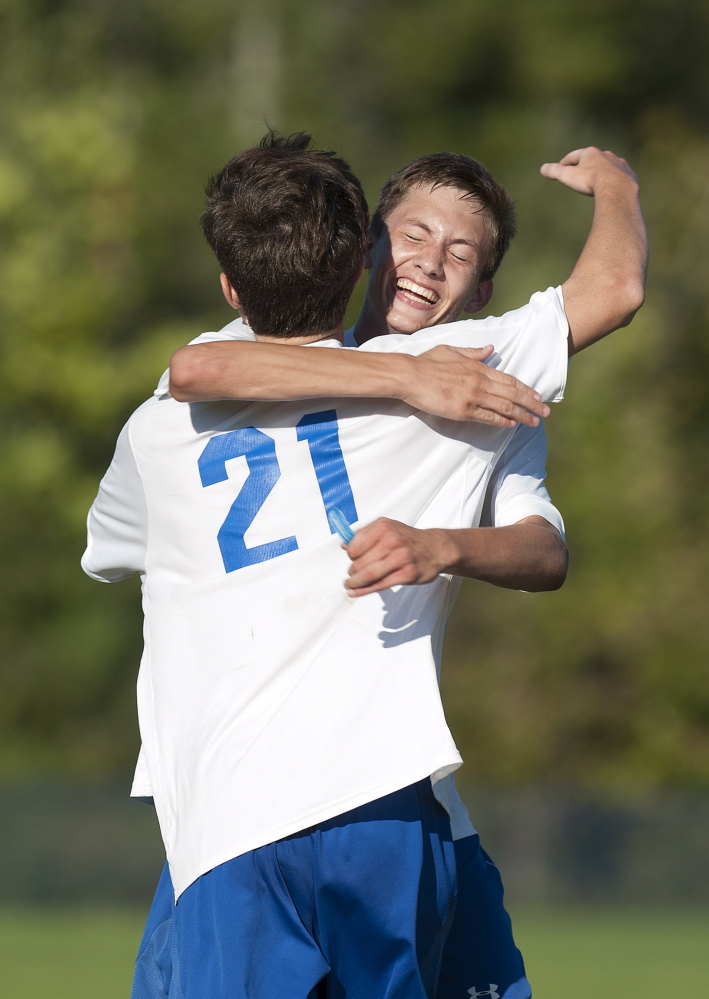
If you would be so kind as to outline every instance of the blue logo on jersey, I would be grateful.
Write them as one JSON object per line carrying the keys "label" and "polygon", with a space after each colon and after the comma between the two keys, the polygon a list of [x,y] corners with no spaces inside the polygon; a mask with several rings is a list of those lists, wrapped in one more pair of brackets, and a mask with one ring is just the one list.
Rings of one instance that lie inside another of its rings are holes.
{"label": "blue logo on jersey", "polygon": [[[297,539],[292,536],[249,548],[245,544],[244,536],[281,475],[274,439],[252,426],[216,436],[210,439],[197,461],[203,488],[227,480],[226,461],[245,456],[250,473],[233,503],[217,535],[226,573],[278,557],[298,548]],[[307,440],[311,459],[332,533],[337,533],[329,514],[338,507],[351,524],[358,518],[349,478],[340,446],[336,410],[305,415],[296,426],[298,441]]]}

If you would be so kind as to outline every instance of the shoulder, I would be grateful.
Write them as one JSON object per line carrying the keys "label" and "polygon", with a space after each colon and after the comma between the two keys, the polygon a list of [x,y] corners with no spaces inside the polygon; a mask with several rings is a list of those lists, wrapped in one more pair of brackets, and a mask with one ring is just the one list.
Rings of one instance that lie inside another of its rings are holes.
{"label": "shoulder", "polygon": [[562,289],[558,287],[534,293],[528,302],[521,307],[498,316],[492,316],[481,320],[475,319],[463,320],[422,329],[410,335],[392,334],[372,339],[363,344],[359,349],[377,352],[398,352],[416,354],[422,353],[437,345],[476,347],[492,344],[497,348],[515,339],[530,327],[534,327],[540,324],[564,331],[568,328],[564,311]]}
{"label": "shoulder", "polygon": [[535,292],[527,303],[516,309],[508,311],[499,316],[491,316],[484,319],[469,319],[424,329],[413,334],[410,339],[414,342],[437,343],[452,343],[462,339],[483,338],[487,342],[495,343],[495,338],[512,337],[540,318],[553,322],[565,319],[561,287],[551,287],[543,291]]}
{"label": "shoulder", "polygon": [[229,323],[221,329],[217,331],[207,331],[190,341],[189,345],[199,344],[218,341],[241,340],[254,341],[256,338],[249,326],[239,317]]}
{"label": "shoulder", "polygon": [[132,445],[165,431],[167,428],[188,427],[190,423],[190,405],[176,401],[168,394],[159,395],[155,394],[138,407],[130,417],[126,424],[125,430]]}

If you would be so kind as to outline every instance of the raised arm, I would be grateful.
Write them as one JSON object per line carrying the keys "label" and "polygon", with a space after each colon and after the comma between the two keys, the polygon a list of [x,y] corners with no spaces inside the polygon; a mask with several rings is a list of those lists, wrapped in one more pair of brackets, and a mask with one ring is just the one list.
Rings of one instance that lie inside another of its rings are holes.
{"label": "raised arm", "polygon": [[639,202],[637,178],[625,160],[610,152],[588,147],[570,153],[558,163],[542,165],[541,172],[545,177],[556,180],[580,193],[594,197],[594,212],[591,230],[581,255],[570,277],[563,285],[564,305],[569,324],[569,353],[574,354],[617,329],[628,325],[643,303],[648,252],[646,231]]}
{"label": "raised arm", "polygon": [[517,422],[535,427],[549,411],[539,394],[515,378],[482,363],[492,352],[492,347],[477,349],[439,346],[421,355],[370,353],[352,350],[305,348],[288,345],[240,340],[196,344],[180,348],[172,357],[170,368],[170,392],[179,401],[207,401],[228,399],[273,401],[333,397],[366,397],[399,399],[422,411],[449,419],[470,421],[499,426],[512,426]]}

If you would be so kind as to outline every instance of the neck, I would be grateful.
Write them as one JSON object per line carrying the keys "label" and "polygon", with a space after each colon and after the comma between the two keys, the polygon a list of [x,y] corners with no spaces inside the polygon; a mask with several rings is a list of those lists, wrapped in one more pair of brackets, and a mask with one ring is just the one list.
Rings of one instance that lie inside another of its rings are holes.
{"label": "neck", "polygon": [[356,343],[359,345],[373,338],[393,332],[389,327],[384,316],[380,313],[373,309],[367,296],[365,298],[363,305],[354,327],[354,335]]}
{"label": "neck", "polygon": [[279,337],[262,334],[255,334],[257,340],[261,342],[265,342],[295,345],[301,345],[314,343],[325,340],[332,339],[337,340],[342,344],[344,337],[343,328],[343,323],[326,332],[309,334],[303,336],[293,337]]}

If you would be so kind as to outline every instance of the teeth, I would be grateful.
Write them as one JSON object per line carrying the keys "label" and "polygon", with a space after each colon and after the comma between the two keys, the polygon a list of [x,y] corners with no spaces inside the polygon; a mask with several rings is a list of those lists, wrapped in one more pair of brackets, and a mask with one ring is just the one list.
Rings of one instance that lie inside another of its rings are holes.
{"label": "teeth", "polygon": [[406,278],[399,278],[397,281],[397,289],[410,291],[425,299],[433,305],[438,301],[439,296],[433,291],[424,287],[420,286]]}

